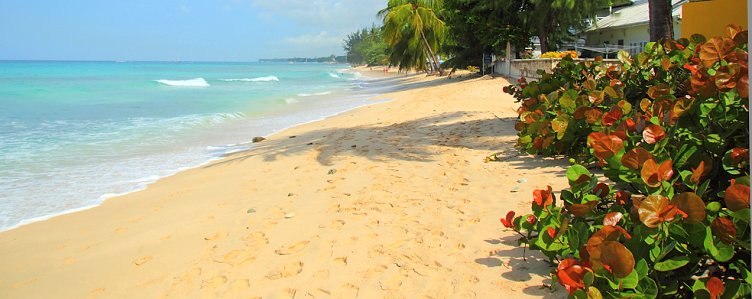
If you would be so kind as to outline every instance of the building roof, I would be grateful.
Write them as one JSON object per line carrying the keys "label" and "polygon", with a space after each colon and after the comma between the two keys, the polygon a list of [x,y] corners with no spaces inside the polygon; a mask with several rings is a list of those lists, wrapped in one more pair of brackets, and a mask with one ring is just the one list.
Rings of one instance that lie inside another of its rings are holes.
{"label": "building roof", "polygon": [[[603,18],[597,21],[585,31],[590,32],[605,29],[611,29],[635,26],[649,23],[649,10],[647,1],[634,1],[633,5],[622,8]],[[687,0],[672,0],[673,9],[672,10],[672,16],[675,18],[681,19],[682,15],[681,7]]]}

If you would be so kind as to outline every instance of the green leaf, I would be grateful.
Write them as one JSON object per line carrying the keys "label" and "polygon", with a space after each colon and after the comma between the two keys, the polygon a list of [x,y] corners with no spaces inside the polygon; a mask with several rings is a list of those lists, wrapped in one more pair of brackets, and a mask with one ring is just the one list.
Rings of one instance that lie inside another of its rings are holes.
{"label": "green leaf", "polygon": [[645,278],[641,278],[636,289],[641,292],[645,295],[645,298],[656,298],[658,294],[658,288],[655,282],[652,278],[648,277],[643,277]]}
{"label": "green leaf", "polygon": [[665,272],[674,270],[682,267],[686,265],[690,261],[689,257],[685,256],[677,256],[670,259],[659,262],[654,265],[654,269],[658,271]]}
{"label": "green leaf", "polygon": [[714,201],[715,202],[711,202],[706,205],[706,210],[712,213],[716,213],[721,210],[721,206],[720,202]]}
{"label": "green leaf", "polygon": [[685,165],[690,159],[698,150],[696,146],[684,144],[674,158],[673,161],[674,168],[679,169],[683,169]]}
{"label": "green leaf", "polygon": [[641,279],[645,278],[647,275],[649,270],[646,262],[645,259],[641,259],[635,263],[635,270],[638,274],[638,278]]}
{"label": "green leaf", "polygon": [[639,280],[638,275],[635,270],[630,273],[630,274],[623,278],[619,279],[620,278],[615,278],[618,283],[620,284],[622,289],[633,289],[637,287]]}
{"label": "green leaf", "polygon": [[731,214],[731,215],[735,220],[743,222],[748,224],[750,221],[750,209],[746,208],[737,211]]}
{"label": "green leaf", "polygon": [[583,174],[589,177],[593,176],[591,174],[584,166],[578,164],[572,166],[566,171],[566,175],[570,183],[570,185],[575,185],[575,183]]}

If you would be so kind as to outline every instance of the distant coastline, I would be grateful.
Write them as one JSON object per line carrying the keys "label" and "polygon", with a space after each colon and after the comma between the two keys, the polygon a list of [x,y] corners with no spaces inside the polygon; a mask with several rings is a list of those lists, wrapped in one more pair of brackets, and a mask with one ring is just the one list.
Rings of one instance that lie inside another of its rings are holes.
{"label": "distant coastline", "polygon": [[331,56],[323,57],[308,58],[304,57],[283,58],[259,59],[259,62],[284,62],[303,63],[307,62],[312,63],[310,62],[323,63],[347,63],[347,56],[341,56],[329,55]]}

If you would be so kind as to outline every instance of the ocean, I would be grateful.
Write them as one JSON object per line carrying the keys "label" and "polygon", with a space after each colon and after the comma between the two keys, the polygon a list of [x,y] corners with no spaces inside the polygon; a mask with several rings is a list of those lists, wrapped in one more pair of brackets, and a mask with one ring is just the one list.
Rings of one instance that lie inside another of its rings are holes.
{"label": "ocean", "polygon": [[357,73],[347,71],[348,65],[288,63],[104,62],[0,61],[0,231],[53,216],[95,206],[110,197],[142,189],[159,178],[217,159],[228,153],[249,148],[248,142],[255,136],[265,136],[295,125],[316,120],[373,102],[368,99],[379,93],[379,89]]}

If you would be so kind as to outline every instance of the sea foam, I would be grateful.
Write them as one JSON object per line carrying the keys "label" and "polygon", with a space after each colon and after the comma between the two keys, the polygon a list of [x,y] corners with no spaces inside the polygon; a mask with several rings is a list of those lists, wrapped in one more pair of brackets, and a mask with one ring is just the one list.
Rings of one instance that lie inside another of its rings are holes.
{"label": "sea foam", "polygon": [[327,95],[333,93],[330,91],[324,91],[326,92],[310,93],[301,93],[297,94],[298,96],[303,97],[318,96]]}
{"label": "sea foam", "polygon": [[220,79],[221,81],[232,82],[263,82],[280,81],[279,77],[273,76],[263,76],[265,77],[249,78],[240,78],[224,79]]}
{"label": "sea foam", "polygon": [[154,80],[157,82],[168,86],[189,87],[206,87],[210,86],[206,80],[202,78],[194,78],[196,79],[180,80],[168,80],[164,79],[158,80]]}

